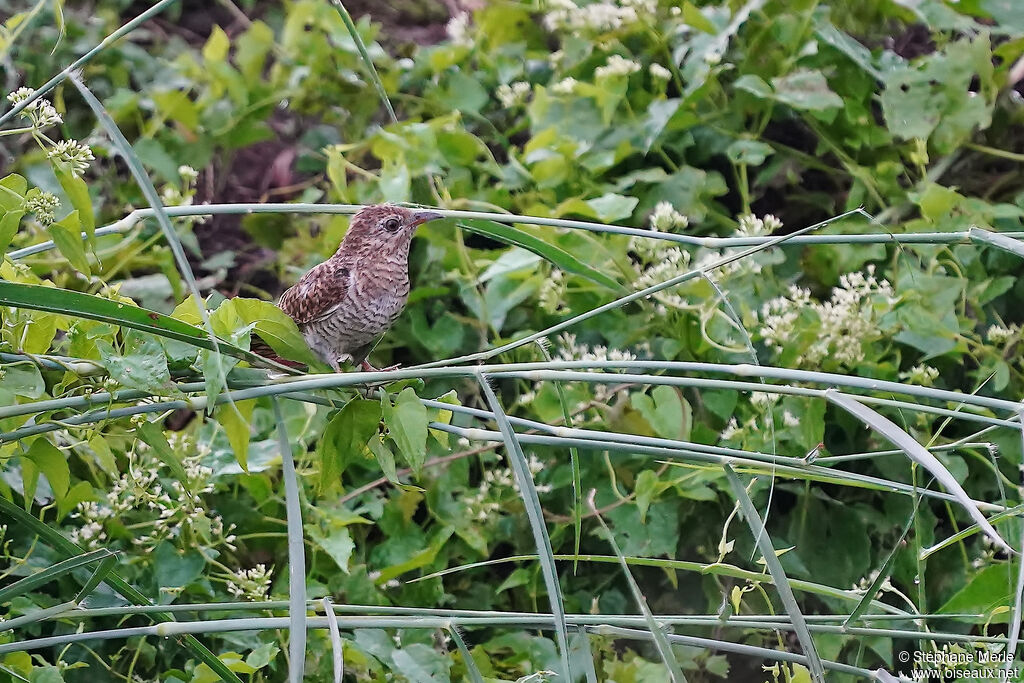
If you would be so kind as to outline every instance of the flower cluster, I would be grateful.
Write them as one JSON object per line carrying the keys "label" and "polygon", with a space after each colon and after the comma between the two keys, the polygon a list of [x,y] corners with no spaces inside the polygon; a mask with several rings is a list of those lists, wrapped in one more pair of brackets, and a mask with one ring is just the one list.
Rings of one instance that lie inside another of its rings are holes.
{"label": "flower cluster", "polygon": [[52,160],[66,165],[73,176],[78,177],[87,170],[94,157],[90,147],[75,140],[62,140],[47,151],[47,157]]}
{"label": "flower cluster", "polygon": [[452,44],[459,46],[470,47],[473,43],[470,31],[470,14],[467,12],[462,12],[451,17],[446,26],[447,35]]}
{"label": "flower cluster", "polygon": [[608,57],[606,64],[595,69],[595,76],[599,78],[603,77],[618,76],[627,76],[640,70],[641,66],[638,62],[627,59],[617,54],[613,54]]}
{"label": "flower cluster", "polygon": [[[483,480],[475,491],[463,498],[469,509],[469,517],[483,523],[490,519],[504,507],[504,501],[508,499],[508,494],[519,489],[512,470],[508,468],[489,468],[484,471]],[[527,466],[534,477],[548,466],[535,455],[531,453],[527,460]],[[541,484],[535,486],[537,493],[542,494],[552,491],[552,485]]]}
{"label": "flower cluster", "polygon": [[[629,361],[636,360],[637,356],[627,350],[610,349],[603,345],[589,347],[584,344],[577,344],[576,335],[569,333],[564,333],[558,336],[560,349],[554,359],[565,361],[578,360],[595,362],[610,361]],[[649,353],[649,348],[645,343],[644,347]]]}
{"label": "flower cluster", "polygon": [[869,266],[866,273],[853,272],[841,276],[839,286],[833,289],[830,300],[825,302],[813,301],[808,290],[792,286],[787,296],[776,298],[764,304],[761,313],[761,325],[759,333],[766,346],[779,350],[793,343],[798,320],[803,313],[817,318],[814,341],[797,357],[796,364],[808,367],[817,367],[827,361],[846,367],[854,366],[865,359],[864,346],[885,336],[879,328],[876,303],[893,304],[897,300],[889,281],[875,279],[873,266]]}
{"label": "flower cluster", "polygon": [[1009,326],[997,325],[993,325],[989,327],[986,333],[986,338],[990,343],[998,345],[1003,345],[1019,335],[1021,328],[1015,324],[1010,324]]}
{"label": "flower cluster", "polygon": [[[198,176],[198,172],[190,166],[182,165],[177,168],[181,183],[180,187],[170,183],[164,185],[161,191],[161,201],[168,206],[191,206],[195,195],[195,187]],[[184,219],[191,222],[202,222],[206,218],[201,216],[191,216]]]}
{"label": "flower cluster", "polygon": [[[639,270],[635,285],[637,289],[643,289],[673,279],[690,271],[690,254],[679,247],[672,247],[656,252],[657,259],[652,251],[658,249],[658,243],[653,240],[638,240],[636,244],[630,246],[647,260],[654,260],[652,264]],[[687,308],[688,304],[685,298],[671,290],[663,290],[653,295],[655,299],[662,305],[677,308]]]}
{"label": "flower cluster", "polygon": [[649,67],[649,72],[653,78],[666,81],[670,80],[672,75],[669,69],[657,63],[652,63]]}
{"label": "flower cluster", "polygon": [[256,602],[266,600],[272,581],[273,568],[269,569],[261,562],[250,569],[240,569],[231,574],[227,581],[227,591],[236,598],[245,599]]}
{"label": "flower cluster", "polygon": [[574,34],[587,33],[602,33],[636,25],[644,18],[654,14],[657,9],[657,0],[604,0],[586,5],[580,6],[571,0],[552,0],[549,4],[550,8],[544,19],[545,26],[551,31],[567,31]]}
{"label": "flower cluster", "polygon": [[[47,99],[40,98],[33,101],[22,109],[21,116],[28,119],[30,126],[26,129],[4,132],[29,132],[51,161],[66,166],[73,176],[80,176],[89,166],[94,157],[90,147],[75,140],[54,141],[41,132],[44,128],[55,126],[62,123],[62,117]],[[13,104],[17,105],[28,100],[36,92],[25,86],[7,95],[7,99]]]}
{"label": "flower cluster", "polygon": [[29,193],[26,197],[25,204],[25,210],[34,214],[36,219],[41,225],[45,226],[49,225],[55,221],[55,213],[60,205],[59,199],[51,193],[43,191]]}
{"label": "flower cluster", "polygon": [[564,310],[564,297],[566,290],[563,271],[554,268],[550,273],[548,277],[541,286],[538,295],[538,300],[541,307],[547,313],[557,313]]}
{"label": "flower cluster", "polygon": [[572,94],[575,90],[579,82],[575,78],[567,77],[551,85],[550,90],[557,94]]}
{"label": "flower cluster", "polygon": [[[48,100],[39,98],[24,108],[21,112],[21,116],[28,119],[32,128],[38,130],[62,123],[62,117]],[[22,87],[8,95],[7,99],[14,105],[26,100],[34,93],[33,89]]]}
{"label": "flower cluster", "polygon": [[767,214],[762,218],[758,218],[751,214],[740,216],[738,228],[735,232],[735,235],[745,237],[769,235],[775,232],[783,226],[783,222],[771,214]]}
{"label": "flower cluster", "polygon": [[[852,584],[852,590],[857,593],[864,594],[879,576],[879,570],[875,569],[868,576],[863,578],[856,584]],[[886,577],[880,585],[878,591],[872,599],[879,599],[884,592],[895,590],[890,578]]]}
{"label": "flower cluster", "polygon": [[231,549],[235,538],[220,516],[205,509],[199,496],[213,491],[212,469],[201,464],[201,460],[209,453],[209,446],[192,444],[188,437],[172,434],[167,442],[177,451],[197,451],[196,455],[184,458],[182,464],[186,477],[184,482],[174,480],[165,485],[164,466],[143,442],[138,443],[134,451],[128,452],[128,468],[101,501],[88,501],[80,503],[72,518],[80,520],[82,524],[70,532],[72,541],[88,547],[97,547],[108,538],[109,524],[114,523],[132,530],[131,542],[140,547],[153,547],[162,539],[177,538],[188,532],[194,533],[207,543],[224,545]]}
{"label": "flower cluster", "polygon": [[511,108],[519,105],[525,103],[531,89],[529,83],[521,81],[510,84],[503,84],[498,87],[496,94],[499,101],[507,108]]}
{"label": "flower cluster", "polygon": [[672,204],[666,201],[662,201],[657,204],[650,217],[650,229],[657,231],[671,231],[677,228],[686,228],[688,225],[688,218],[677,211]]}
{"label": "flower cluster", "polygon": [[939,376],[939,371],[935,368],[924,364],[920,364],[911,368],[908,371],[899,373],[900,378],[908,381],[914,384],[925,386],[931,386]]}

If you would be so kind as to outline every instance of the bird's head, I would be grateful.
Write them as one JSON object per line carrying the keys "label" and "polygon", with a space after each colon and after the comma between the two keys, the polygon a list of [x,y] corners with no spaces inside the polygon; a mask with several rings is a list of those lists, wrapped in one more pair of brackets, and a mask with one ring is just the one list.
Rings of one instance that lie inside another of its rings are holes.
{"label": "bird's head", "polygon": [[433,211],[409,208],[388,204],[366,206],[353,216],[346,234],[339,248],[339,253],[385,254],[407,250],[413,234],[418,226],[426,222],[442,218],[441,214]]}

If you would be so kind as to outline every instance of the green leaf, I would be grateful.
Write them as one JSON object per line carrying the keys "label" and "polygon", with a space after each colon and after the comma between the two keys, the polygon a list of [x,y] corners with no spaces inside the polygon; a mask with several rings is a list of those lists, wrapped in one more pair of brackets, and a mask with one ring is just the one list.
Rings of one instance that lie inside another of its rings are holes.
{"label": "green leaf", "polygon": [[774,154],[774,149],[770,146],[759,141],[742,139],[731,143],[726,149],[726,154],[730,161],[736,164],[745,164],[754,166],[758,166],[764,163],[768,156]]}
{"label": "green leaf", "polygon": [[233,310],[241,321],[248,325],[254,325],[255,331],[280,357],[310,365],[320,364],[319,359],[313,354],[293,319],[271,302],[255,299],[236,297],[222,304],[218,311],[227,306]]}
{"label": "green leaf", "polygon": [[646,522],[646,515],[651,503],[665,490],[672,487],[672,482],[664,482],[659,479],[657,473],[652,470],[643,470],[637,477],[634,490],[636,495],[636,504],[640,514],[640,518],[641,522]]}
{"label": "green leaf", "polygon": [[582,276],[596,283],[620,293],[625,291],[624,287],[601,271],[583,263],[561,248],[517,228],[489,221],[475,220],[466,220],[458,222],[459,226],[471,232],[491,238],[506,244],[522,247],[540,256],[565,272]]}
{"label": "green leaf", "polygon": [[25,195],[27,188],[26,180],[21,176],[16,174],[12,174],[0,179],[0,252],[6,251],[19,227],[21,219],[25,213],[24,207]]}
{"label": "green leaf", "polygon": [[663,438],[674,439],[683,439],[689,433],[691,420],[689,405],[681,397],[677,389],[664,385],[659,385],[652,390],[650,396],[642,393],[635,393],[631,395],[631,404],[633,408],[641,413],[657,434]]}
{"label": "green leaf", "polygon": [[145,422],[135,430],[136,436],[151,447],[152,451],[160,461],[167,465],[176,479],[183,485],[187,483],[188,478],[183,466],[177,456],[171,448],[160,426],[155,422]]}
{"label": "green leaf", "polygon": [[39,399],[45,390],[45,384],[38,367],[31,363],[20,363],[0,366],[0,404],[11,405],[15,403],[15,395],[33,399]]}
{"label": "green leaf", "polygon": [[330,421],[317,444],[317,453],[320,464],[320,491],[330,490],[333,486],[340,485],[342,475],[349,463],[357,461],[363,458],[369,442],[377,433],[381,416],[381,404],[369,399],[351,399]]}
{"label": "green leaf", "polygon": [[390,449],[382,440],[379,434],[371,437],[367,445],[377,461],[381,469],[382,473],[391,484],[398,486],[403,486],[397,477],[397,473],[394,455]]}
{"label": "green leaf", "polygon": [[843,99],[830,89],[824,75],[818,70],[799,69],[787,75],[772,79],[775,99],[796,109],[815,111],[839,108],[843,106]]}
{"label": "green leaf", "polygon": [[629,217],[640,200],[636,198],[611,193],[607,193],[595,199],[586,200],[586,204],[593,209],[600,221],[607,223]]}
{"label": "green leaf", "polygon": [[155,576],[158,586],[165,589],[175,589],[187,586],[200,577],[206,563],[202,555],[194,550],[179,550],[170,543],[165,541],[159,544],[153,553],[153,563]]}
{"label": "green leaf", "polygon": [[124,386],[142,390],[155,394],[174,394],[178,393],[171,380],[164,349],[155,336],[130,329],[125,335],[121,351],[117,351],[106,339],[95,339],[95,346],[101,357],[100,362],[115,380]]}
{"label": "green leaf", "polygon": [[387,394],[381,396],[381,412],[390,436],[413,471],[418,473],[426,457],[426,441],[428,433],[428,420],[426,407],[421,403],[412,387],[406,387],[397,396],[393,406]]}
{"label": "green leaf", "polygon": [[349,563],[355,544],[348,529],[344,527],[333,529],[326,535],[322,532],[319,526],[314,524],[305,524],[305,530],[308,538],[328,554],[343,572],[349,574]]}
{"label": "green leaf", "polygon": [[39,472],[45,475],[56,500],[61,502],[70,488],[70,470],[65,455],[45,438],[37,438],[33,442],[22,462],[26,501],[31,501],[34,496]]}
{"label": "green leaf", "polygon": [[81,229],[86,235],[87,245],[92,249],[95,245],[95,216],[87,185],[83,178],[72,175],[62,164],[53,164],[53,171],[61,186],[71,203],[73,209],[78,213]]}
{"label": "green leaf", "polygon": [[219,405],[214,412],[214,418],[224,429],[237,461],[242,469],[248,473],[248,452],[249,444],[252,438],[252,433],[250,425],[256,402],[255,400],[245,400],[226,403]]}
{"label": "green leaf", "polygon": [[91,268],[85,251],[85,247],[81,237],[82,227],[79,217],[79,212],[75,210],[62,220],[51,225],[50,230],[51,237],[60,252],[77,271],[87,276],[91,275]]}
{"label": "green leaf", "polygon": [[684,22],[688,25],[701,31],[713,35],[717,35],[718,31],[714,24],[703,15],[697,7],[687,0],[682,3],[682,15]]}
{"label": "green leaf", "polygon": [[[939,609],[937,613],[959,613],[968,612],[984,614],[998,606],[1012,603],[1011,587],[1016,577],[1011,577],[1011,568],[1016,573],[1013,563],[1004,562],[996,564],[989,565],[973,576],[966,585],[956,593]],[[1005,615],[994,621],[1006,621],[1009,615]]]}
{"label": "green leaf", "polygon": [[224,62],[227,58],[230,47],[230,39],[220,26],[214,25],[209,37],[202,49],[202,56],[205,62]]}

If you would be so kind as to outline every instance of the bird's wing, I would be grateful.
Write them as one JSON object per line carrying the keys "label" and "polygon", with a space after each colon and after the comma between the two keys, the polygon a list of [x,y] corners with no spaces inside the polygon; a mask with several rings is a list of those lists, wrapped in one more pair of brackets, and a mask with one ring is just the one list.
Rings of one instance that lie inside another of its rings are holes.
{"label": "bird's wing", "polygon": [[348,288],[351,276],[351,269],[346,265],[328,260],[314,267],[299,280],[295,285],[284,292],[278,304],[280,308],[300,325],[308,324],[331,314],[341,306]]}

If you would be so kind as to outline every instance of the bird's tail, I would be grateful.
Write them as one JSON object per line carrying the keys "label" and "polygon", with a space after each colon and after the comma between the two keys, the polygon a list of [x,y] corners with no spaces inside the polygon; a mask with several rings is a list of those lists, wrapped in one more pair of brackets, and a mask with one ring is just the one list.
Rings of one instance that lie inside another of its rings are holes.
{"label": "bird's tail", "polygon": [[267,359],[288,367],[295,369],[303,370],[307,368],[305,364],[295,361],[283,358],[276,353],[266,342],[255,334],[251,336],[250,351],[255,354]]}

